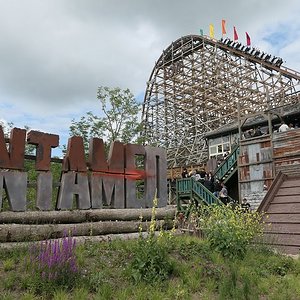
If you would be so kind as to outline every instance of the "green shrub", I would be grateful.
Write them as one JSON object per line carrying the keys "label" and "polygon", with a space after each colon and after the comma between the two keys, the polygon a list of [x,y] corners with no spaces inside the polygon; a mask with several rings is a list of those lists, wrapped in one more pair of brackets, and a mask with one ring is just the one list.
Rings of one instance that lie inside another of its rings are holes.
{"label": "green shrub", "polygon": [[13,258],[9,258],[3,261],[3,267],[4,271],[8,271],[13,270],[14,266],[15,266],[15,262]]}
{"label": "green shrub", "polygon": [[238,207],[233,209],[228,206],[210,206],[204,208],[200,215],[198,222],[198,226],[204,233],[210,244],[211,248],[221,253],[223,256],[231,259],[236,258],[243,258],[246,252],[247,247],[255,237],[262,235],[263,229],[263,223],[261,222],[262,216],[256,212],[250,212],[248,213],[243,211]]}
{"label": "green shrub", "polygon": [[147,238],[143,238],[141,234],[139,238],[136,245],[133,249],[133,259],[130,265],[130,271],[131,275],[135,282],[143,281],[149,283],[157,282],[163,280],[167,279],[170,274],[172,273],[173,267],[168,254],[168,245],[167,240],[171,239],[171,235],[165,233],[161,230],[159,235],[155,237],[155,231],[157,227],[155,216],[156,216],[157,198],[153,200],[152,216],[148,234]]}
{"label": "green shrub", "polygon": [[295,266],[293,259],[291,257],[279,256],[280,257],[275,257],[268,260],[268,267],[270,270],[272,274],[277,275],[284,276],[289,273],[288,272],[293,270]]}
{"label": "green shrub", "polygon": [[161,242],[155,237],[150,237],[145,239],[139,239],[137,246],[133,249],[134,255],[133,260],[131,264],[131,273],[133,278],[136,282],[143,281],[150,283],[156,282],[167,279],[171,273],[173,268],[168,256],[168,254],[165,248]]}

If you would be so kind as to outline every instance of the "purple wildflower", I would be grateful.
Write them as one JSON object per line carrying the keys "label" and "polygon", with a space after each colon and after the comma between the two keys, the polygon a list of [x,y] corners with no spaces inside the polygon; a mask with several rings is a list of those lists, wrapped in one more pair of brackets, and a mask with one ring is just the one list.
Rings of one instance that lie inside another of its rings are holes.
{"label": "purple wildflower", "polygon": [[64,236],[61,241],[57,240],[48,240],[40,243],[40,247],[34,247],[33,251],[34,255],[30,258],[38,272],[44,280],[53,281],[64,281],[78,274],[78,268],[75,255],[76,243],[73,237],[69,235],[67,236],[65,231]]}

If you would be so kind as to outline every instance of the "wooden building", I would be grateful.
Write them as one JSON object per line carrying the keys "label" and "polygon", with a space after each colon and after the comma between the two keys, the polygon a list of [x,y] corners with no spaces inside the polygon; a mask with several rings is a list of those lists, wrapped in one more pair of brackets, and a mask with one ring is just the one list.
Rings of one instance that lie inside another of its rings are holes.
{"label": "wooden building", "polygon": [[[300,150],[300,131],[299,127],[300,113],[299,105],[288,106],[280,115],[273,115],[268,121],[265,117],[257,116],[248,120],[241,127],[241,122],[236,122],[217,130],[209,132],[205,136],[208,145],[214,144],[218,141],[231,141],[228,147],[230,152],[234,147],[239,146],[239,154],[237,164],[237,174],[230,179],[226,184],[230,192],[234,194],[234,198],[240,201],[246,196],[253,209],[257,209],[271,186],[276,176],[280,171],[284,173],[297,173],[298,155],[298,147]],[[281,133],[277,132],[282,119],[289,123],[296,124],[296,129]],[[219,153],[215,154],[215,149],[209,146],[208,151],[209,162],[215,160],[223,159],[223,153],[220,146]],[[247,136],[247,132],[259,126],[262,134],[257,136]],[[271,132],[269,134],[269,128],[271,128]]]}
{"label": "wooden building", "polygon": [[268,242],[276,246],[286,253],[295,254],[299,254],[300,248],[300,128],[282,133],[275,134],[273,138],[273,157],[275,178],[265,197],[258,208],[259,211],[266,213],[265,221],[267,225],[265,229],[265,233]]}

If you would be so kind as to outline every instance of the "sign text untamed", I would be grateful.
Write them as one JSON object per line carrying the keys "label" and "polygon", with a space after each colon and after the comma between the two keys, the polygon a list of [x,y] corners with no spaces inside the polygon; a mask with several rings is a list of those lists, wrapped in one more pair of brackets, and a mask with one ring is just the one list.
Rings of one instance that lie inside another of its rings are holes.
{"label": "sign text untamed", "polygon": [[[28,175],[24,170],[25,150],[26,143],[36,146],[35,168],[37,172],[36,208],[40,210],[70,210],[74,208],[83,209],[100,209],[106,206],[113,208],[131,208],[152,207],[155,194],[159,200],[158,207],[167,206],[167,174],[166,154],[163,148],[130,144],[126,144],[116,141],[112,143],[108,156],[106,158],[103,140],[98,138],[90,139],[88,159],[86,159],[82,137],[76,136],[69,138],[66,153],[63,159],[60,185],[55,205],[52,205],[53,177],[50,170],[51,162],[51,150],[59,145],[59,136],[32,130],[26,134],[26,130],[17,128],[11,130],[9,141],[6,140],[1,126],[0,129],[0,190],[1,194],[0,203],[2,209],[3,191],[4,188],[12,211],[26,211],[26,199]],[[143,184],[142,195],[137,197],[137,181]],[[138,168],[136,163],[138,156],[142,161],[142,168]]]}

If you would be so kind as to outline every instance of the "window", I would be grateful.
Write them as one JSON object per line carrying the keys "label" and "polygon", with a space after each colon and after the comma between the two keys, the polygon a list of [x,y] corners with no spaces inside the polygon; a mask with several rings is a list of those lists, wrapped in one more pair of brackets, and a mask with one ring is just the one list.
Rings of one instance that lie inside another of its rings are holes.
{"label": "window", "polygon": [[217,153],[217,147],[215,146],[211,146],[209,150],[210,154],[211,155],[209,156],[214,155]]}
{"label": "window", "polygon": [[218,145],[218,153],[223,153],[223,149],[222,145]]}
{"label": "window", "polygon": [[230,135],[229,135],[221,137],[215,138],[214,138],[208,141],[209,149],[209,158],[214,158],[217,154],[219,157],[219,155],[223,156],[226,152],[231,151],[230,142]]}
{"label": "window", "polygon": [[230,145],[231,144],[227,143],[223,145],[223,152],[225,152],[230,151]]}

